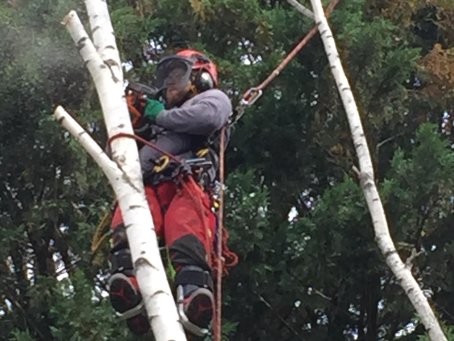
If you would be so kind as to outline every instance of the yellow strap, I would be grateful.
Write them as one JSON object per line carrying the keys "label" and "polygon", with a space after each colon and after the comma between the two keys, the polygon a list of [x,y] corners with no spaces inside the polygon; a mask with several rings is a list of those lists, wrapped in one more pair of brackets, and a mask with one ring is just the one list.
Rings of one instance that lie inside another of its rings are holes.
{"label": "yellow strap", "polygon": [[93,236],[91,246],[91,260],[92,264],[96,265],[101,266],[103,262],[102,255],[97,255],[105,241],[107,241],[109,236],[111,235],[110,226],[110,221],[112,217],[112,212],[108,211],[103,217],[101,221],[97,227]]}

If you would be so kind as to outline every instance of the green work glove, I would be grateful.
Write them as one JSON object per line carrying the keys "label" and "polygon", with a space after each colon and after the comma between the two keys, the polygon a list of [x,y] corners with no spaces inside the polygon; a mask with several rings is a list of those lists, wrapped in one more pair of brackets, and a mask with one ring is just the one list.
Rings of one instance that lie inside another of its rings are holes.
{"label": "green work glove", "polygon": [[152,99],[148,99],[145,108],[144,112],[144,116],[148,119],[153,123],[155,122],[156,118],[160,112],[164,110],[164,104],[159,101]]}

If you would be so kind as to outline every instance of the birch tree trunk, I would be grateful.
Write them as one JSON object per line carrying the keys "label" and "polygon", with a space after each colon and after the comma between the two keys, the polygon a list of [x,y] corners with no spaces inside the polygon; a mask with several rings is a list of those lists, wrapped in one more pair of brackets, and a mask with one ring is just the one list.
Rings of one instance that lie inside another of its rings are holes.
{"label": "birch tree trunk", "polygon": [[427,331],[431,340],[438,341],[447,340],[427,300],[417,282],[412,275],[410,267],[405,266],[398,254],[390,235],[384,209],[374,179],[374,173],[370,154],[357,107],[348,81],[343,70],[333,36],[324,13],[322,5],[320,0],[311,0],[315,19],[330,65],[340,95],[346,112],[354,144],[358,157],[360,169],[360,182],[373,222],[376,242],[388,265],[392,271],[414,307]]}
{"label": "birch tree trunk", "polygon": [[141,293],[154,336],[157,341],[186,340],[184,332],[180,323],[174,300],[167,280],[160,255],[152,218],[145,196],[137,146],[134,139],[118,136],[119,133],[134,134],[133,133],[124,93],[122,67],[106,2],[102,0],[86,0],[85,4],[89,18],[93,41],[89,37],[75,12],[71,11],[65,18],[63,22],[76,45],[94,81],[100,101],[109,138],[119,137],[111,140],[112,159],[110,159],[82,128],[59,106],[55,111],[54,116],[72,135],[76,137],[103,170],[114,190],[121,210],[131,251],[132,258]]}

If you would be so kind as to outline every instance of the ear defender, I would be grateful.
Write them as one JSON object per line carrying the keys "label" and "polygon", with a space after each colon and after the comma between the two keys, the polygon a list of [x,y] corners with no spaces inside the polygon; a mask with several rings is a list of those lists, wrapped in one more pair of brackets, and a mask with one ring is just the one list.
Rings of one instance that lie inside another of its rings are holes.
{"label": "ear defender", "polygon": [[193,73],[192,80],[191,80],[193,84],[199,93],[214,88],[214,82],[210,74],[206,71],[202,70],[198,70],[198,71]]}

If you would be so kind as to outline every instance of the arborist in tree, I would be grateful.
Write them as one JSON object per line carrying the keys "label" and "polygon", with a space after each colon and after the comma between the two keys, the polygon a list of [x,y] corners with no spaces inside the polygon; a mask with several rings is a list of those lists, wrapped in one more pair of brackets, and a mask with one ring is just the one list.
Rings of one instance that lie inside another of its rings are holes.
{"label": "arborist in tree", "polygon": [[[179,312],[184,328],[194,334],[199,335],[210,326],[214,312],[213,281],[212,277],[213,249],[216,227],[216,216],[213,210],[213,188],[216,178],[219,147],[215,142],[221,130],[227,123],[232,110],[231,102],[225,93],[217,89],[218,83],[217,67],[205,55],[197,51],[187,49],[162,59],[158,64],[156,72],[157,88],[161,90],[163,102],[150,98],[135,107],[143,114],[137,128],[154,146],[142,145],[139,153],[145,184],[146,195],[152,214],[157,235],[167,248],[171,263],[175,271],[174,284],[178,298],[184,299]],[[111,256],[112,275],[109,280],[110,299],[114,309],[126,319],[128,327],[136,334],[147,333],[149,326],[134,271],[121,213],[117,206],[111,224],[113,231],[113,245]],[[182,161],[177,163],[172,156]]]}

